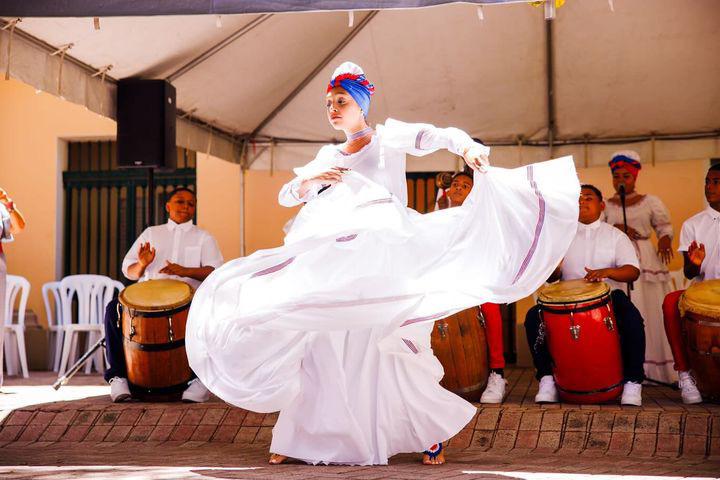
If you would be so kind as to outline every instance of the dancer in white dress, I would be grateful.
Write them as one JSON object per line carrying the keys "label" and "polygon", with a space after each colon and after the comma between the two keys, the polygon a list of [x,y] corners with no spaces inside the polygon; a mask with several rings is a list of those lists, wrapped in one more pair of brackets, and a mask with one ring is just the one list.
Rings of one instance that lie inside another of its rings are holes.
{"label": "dancer in white dress", "polygon": [[[427,124],[408,124],[390,119],[372,131],[365,121],[373,89],[358,66],[347,62],[337,69],[328,88],[327,110],[330,123],[347,134],[347,143],[322,147],[314,161],[294,171],[299,176],[284,186],[278,198],[284,206],[306,202],[285,238],[285,245],[229,262],[211,274],[195,293],[187,324],[186,347],[191,367],[210,390],[229,403],[258,412],[280,411],[271,442],[272,464],[291,457],[311,463],[386,464],[390,456],[402,452],[420,452],[453,436],[475,415],[475,407],[439,386],[444,371],[429,347],[433,321],[484,302],[510,303],[531,293],[546,279],[563,256],[576,230],[579,184],[571,157],[511,170],[487,167],[487,149],[456,128],[439,129]],[[464,157],[476,171],[473,191],[462,206],[421,216],[406,207],[405,154],[426,155],[442,147]],[[424,463],[443,463],[437,451],[425,455]]]}
{"label": "dancer in white dress", "polygon": [[[663,382],[677,382],[677,376],[673,369],[673,359],[671,350],[664,333],[662,306],[663,300],[671,289],[670,277],[667,266],[673,255],[671,246],[673,234],[673,229],[668,210],[659,198],[653,195],[643,195],[636,192],[635,185],[641,165],[639,156],[636,152],[627,150],[614,153],[609,164],[612,171],[614,188],[618,192],[621,184],[625,187],[626,200],[627,234],[633,242],[640,264],[640,277],[633,285],[631,300],[641,313],[645,323],[646,348],[644,369],[646,377]],[[623,230],[623,214],[619,194],[617,193],[606,204],[605,214],[607,222]],[[659,240],[657,250],[651,240],[653,231]]]}

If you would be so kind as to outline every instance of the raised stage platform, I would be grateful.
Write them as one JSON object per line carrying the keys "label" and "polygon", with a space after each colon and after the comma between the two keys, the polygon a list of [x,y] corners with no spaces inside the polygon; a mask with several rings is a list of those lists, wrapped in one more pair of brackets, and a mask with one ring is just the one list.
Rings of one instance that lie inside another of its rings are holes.
{"label": "raised stage platform", "polygon": [[[428,468],[417,465],[418,455],[397,455],[387,467],[329,467],[319,471],[299,464],[268,468],[265,463],[276,414],[263,415],[234,408],[215,398],[204,404],[130,402],[112,405],[107,394],[110,390],[99,375],[79,375],[57,392],[49,386],[55,378],[50,372],[34,372],[29,380],[8,378],[0,398],[0,478],[86,478],[79,471],[95,472],[98,465],[123,465],[132,472],[168,463],[180,469],[184,465],[226,465],[214,478],[287,478],[279,473],[294,472],[292,478],[317,478],[318,472],[326,472],[331,478],[344,468],[344,478],[416,478],[429,474]],[[477,417],[449,442],[449,462],[442,471],[464,478],[485,478],[478,468],[497,472],[488,478],[502,478],[500,472],[584,472],[589,474],[646,475],[662,477],[720,477],[720,404],[682,405],[678,391],[658,386],[644,386],[642,407],[622,407],[618,404],[580,406],[571,404],[537,405],[532,401],[538,387],[530,369],[507,369],[508,394],[503,405],[479,405]],[[53,465],[71,465],[76,469],[72,477],[62,476],[61,471],[46,468]],[[148,478],[186,478],[174,475]],[[298,477],[299,472],[316,472]]]}

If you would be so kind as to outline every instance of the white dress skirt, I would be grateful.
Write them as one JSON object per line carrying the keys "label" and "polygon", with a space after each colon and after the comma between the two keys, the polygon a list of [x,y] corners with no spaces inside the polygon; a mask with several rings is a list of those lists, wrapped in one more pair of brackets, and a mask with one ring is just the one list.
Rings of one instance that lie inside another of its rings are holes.
{"label": "white dress skirt", "polygon": [[[386,464],[390,456],[403,452],[420,452],[455,435],[475,415],[476,407],[438,385],[444,371],[429,346],[433,321],[484,302],[506,303],[527,296],[543,283],[564,256],[577,227],[579,184],[571,157],[510,170],[490,168],[488,174],[475,174],[475,186],[463,206],[422,215],[406,208],[400,194],[391,194],[392,185],[404,185],[404,180],[389,175],[390,187],[369,179],[385,166],[398,170],[393,156],[403,148],[386,129],[379,128],[372,144],[355,156],[344,157],[323,147],[325,160],[355,167],[339,183],[313,198],[301,209],[282,247],[262,251],[229,262],[213,272],[198,288],[191,306],[186,333],[186,348],[191,368],[212,392],[231,404],[256,412],[279,412],[270,451],[312,463]],[[416,141],[406,149],[411,152],[424,142]]]}
{"label": "white dress skirt", "polygon": [[[630,300],[639,310],[644,320],[646,344],[644,370],[646,377],[664,382],[677,382],[677,375],[673,368],[674,363],[671,350],[665,333],[662,306],[664,298],[671,291],[671,282],[667,266],[662,262],[651,239],[654,231],[658,239],[666,235],[672,238],[673,230],[668,210],[657,196],[645,195],[643,199],[631,206],[626,207],[627,225],[638,231],[642,238],[632,240],[638,257],[641,272],[638,280],[634,282]],[[622,209],[616,197],[608,200],[605,211],[606,221],[611,224],[623,224]],[[621,289],[627,291],[624,284]]]}

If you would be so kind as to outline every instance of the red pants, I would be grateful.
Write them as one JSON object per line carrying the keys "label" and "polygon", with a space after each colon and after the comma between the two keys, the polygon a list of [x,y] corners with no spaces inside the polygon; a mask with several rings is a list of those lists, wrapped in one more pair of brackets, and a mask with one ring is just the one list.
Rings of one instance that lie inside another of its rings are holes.
{"label": "red pants", "polygon": [[674,360],[674,369],[677,371],[687,371],[689,368],[686,352],[682,337],[681,318],[679,308],[679,300],[684,290],[668,293],[663,302],[663,311],[665,331],[670,345]]}
{"label": "red pants", "polygon": [[489,362],[490,369],[499,369],[505,366],[503,341],[502,326],[502,318],[499,305],[491,303],[483,303],[480,308],[485,321],[486,337],[488,346]]}

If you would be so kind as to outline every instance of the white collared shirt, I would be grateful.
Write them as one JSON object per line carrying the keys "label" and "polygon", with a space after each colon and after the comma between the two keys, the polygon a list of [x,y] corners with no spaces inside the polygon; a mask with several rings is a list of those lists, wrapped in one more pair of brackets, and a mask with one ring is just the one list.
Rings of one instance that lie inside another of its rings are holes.
{"label": "white collared shirt", "polygon": [[11,233],[11,223],[10,214],[4,205],[0,202],[0,240],[3,241],[8,241],[8,242],[13,240],[13,236]]}
{"label": "white collared shirt", "polygon": [[187,267],[195,267],[210,266],[217,268],[223,264],[223,258],[215,240],[208,232],[195,226],[191,220],[180,225],[169,219],[167,224],[148,227],[136,240],[126,255],[122,264],[122,273],[131,280],[136,280],[128,276],[128,267],[138,261],[138,252],[141,244],[149,242],[156,252],[153,262],[147,266],[143,275],[138,281],[144,281],[154,279],[177,279],[189,284],[195,289],[202,283],[192,278],[158,273],[165,267],[168,261]]}
{"label": "white collared shirt", "polygon": [[[562,262],[562,280],[570,280],[584,278],[586,274],[585,267],[593,270],[605,268],[616,268],[629,265],[639,268],[639,263],[632,243],[625,233],[599,219],[588,225],[578,223],[577,232]],[[607,280],[613,288],[621,288],[619,283]]]}
{"label": "white collared shirt", "polygon": [[703,280],[720,279],[720,212],[716,211],[712,207],[708,206],[705,210],[695,215],[684,222],[681,229],[678,252],[687,252],[691,243],[695,241],[699,244],[703,244],[705,248],[705,258],[701,264],[699,280]]}

